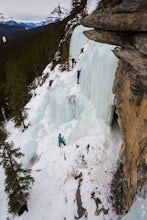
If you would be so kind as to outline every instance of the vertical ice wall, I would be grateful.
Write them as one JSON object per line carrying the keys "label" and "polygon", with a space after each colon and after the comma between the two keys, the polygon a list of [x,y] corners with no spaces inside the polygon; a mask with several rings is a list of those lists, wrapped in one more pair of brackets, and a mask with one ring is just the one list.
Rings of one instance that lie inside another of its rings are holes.
{"label": "vertical ice wall", "polygon": [[[118,60],[114,55],[111,50],[115,47],[114,46],[103,44],[89,40],[83,35],[83,30],[88,29],[81,26],[76,27],[73,33],[71,40],[70,53],[70,57],[74,57],[77,62],[77,68],[80,67],[81,69],[80,86],[82,94],[89,100],[93,103],[96,109],[96,114],[97,118],[101,118],[110,125],[112,120],[112,114],[113,98],[112,90],[114,79],[115,74],[117,66]],[[79,53],[80,55],[81,50],[85,45],[84,52],[78,57]]]}
{"label": "vertical ice wall", "polygon": [[75,28],[71,38],[71,40],[69,52],[69,59],[70,63],[72,58],[74,58],[76,61],[79,55],[81,50],[89,40],[88,41],[87,37],[84,36],[83,33],[84,30],[86,30],[90,29],[85,27],[81,25],[79,26],[76,28]]}
{"label": "vertical ice wall", "polygon": [[[50,114],[53,123],[57,126],[61,124],[65,123],[73,119],[82,120],[83,117],[88,119],[92,118],[91,114],[95,114],[97,118],[103,120],[109,124],[111,124],[113,113],[112,111],[113,107],[113,99],[112,88],[116,69],[118,61],[111,50],[115,47],[110,45],[97,43],[88,39],[84,36],[83,32],[86,28],[81,25],[76,27],[72,35],[70,47],[70,55],[69,59],[74,58],[77,62],[74,68],[71,68],[71,72],[66,72],[63,74],[59,72],[55,78],[54,83],[55,87],[49,91]],[[80,85],[76,85],[76,69],[81,67]],[[83,52],[80,50],[83,49]]]}
{"label": "vertical ice wall", "polygon": [[50,115],[52,119],[54,124],[57,126],[61,124],[65,123],[75,118],[75,114],[76,110],[75,109],[75,104],[74,106],[73,101],[68,99],[68,88],[65,89],[63,85],[61,84],[60,83],[56,89],[51,91],[49,94],[50,111]]}

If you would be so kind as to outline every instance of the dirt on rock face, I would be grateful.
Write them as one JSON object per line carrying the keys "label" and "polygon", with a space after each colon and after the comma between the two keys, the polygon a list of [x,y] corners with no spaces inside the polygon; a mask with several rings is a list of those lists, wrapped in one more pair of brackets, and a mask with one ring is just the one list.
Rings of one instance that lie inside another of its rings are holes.
{"label": "dirt on rock face", "polygon": [[114,209],[115,210],[117,215],[123,215],[121,214],[126,213],[125,200],[123,191],[124,191],[123,187],[124,175],[123,168],[123,164],[119,161],[118,160],[117,169],[113,177],[113,179],[111,185],[111,189],[110,194],[111,192],[110,200]]}

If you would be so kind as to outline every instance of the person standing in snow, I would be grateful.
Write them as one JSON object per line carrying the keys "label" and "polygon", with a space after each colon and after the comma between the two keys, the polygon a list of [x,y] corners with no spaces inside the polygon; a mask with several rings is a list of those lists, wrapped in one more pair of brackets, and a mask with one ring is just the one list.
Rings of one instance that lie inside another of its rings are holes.
{"label": "person standing in snow", "polygon": [[23,214],[24,211],[27,211],[28,212],[27,202],[25,201],[23,205],[21,207],[18,213],[19,216]]}
{"label": "person standing in snow", "polygon": [[72,69],[76,63],[75,59],[73,57],[72,60]]}
{"label": "person standing in snow", "polygon": [[61,132],[58,136],[58,139],[59,147],[61,147],[61,143],[65,145],[66,145],[62,136],[61,137]]}
{"label": "person standing in snow", "polygon": [[54,80],[50,80],[49,82],[49,86],[50,88]]}
{"label": "person standing in snow", "polygon": [[79,84],[79,80],[81,71],[79,68],[77,71],[77,84]]}

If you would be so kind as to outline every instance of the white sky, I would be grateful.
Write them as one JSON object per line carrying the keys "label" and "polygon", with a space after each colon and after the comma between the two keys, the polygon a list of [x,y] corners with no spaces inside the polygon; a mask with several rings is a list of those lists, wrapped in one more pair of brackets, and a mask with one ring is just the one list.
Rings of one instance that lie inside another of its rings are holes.
{"label": "white sky", "polygon": [[38,20],[46,18],[54,8],[56,6],[57,6],[59,2],[61,6],[66,8],[69,9],[71,0],[0,0],[0,12],[18,19]]}

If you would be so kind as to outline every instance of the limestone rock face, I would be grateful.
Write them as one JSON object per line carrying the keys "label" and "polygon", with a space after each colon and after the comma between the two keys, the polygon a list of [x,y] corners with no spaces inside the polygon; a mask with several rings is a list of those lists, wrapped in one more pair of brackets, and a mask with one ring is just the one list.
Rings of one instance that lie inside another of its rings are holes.
{"label": "limestone rock face", "polygon": [[120,157],[123,164],[124,179],[122,183],[123,185],[123,191],[122,200],[125,201],[125,209],[128,210],[132,204],[137,192],[141,190],[147,182],[147,166],[146,162],[147,158],[147,96],[146,92],[140,92],[140,89],[136,86],[135,90],[136,94],[132,93],[132,84],[134,83],[133,74],[135,73],[133,67],[129,64],[123,61],[120,61],[117,71],[113,88],[113,91],[115,95],[115,103],[117,110],[118,116],[118,122],[121,129],[123,140],[123,145],[120,151]]}
{"label": "limestone rock face", "polygon": [[123,175],[122,186],[123,192],[121,196],[124,203],[118,213],[125,212],[129,209],[133,202],[137,193],[147,184],[147,0],[102,0],[99,5],[96,11],[84,19],[83,25],[94,28],[93,30],[85,31],[84,33],[88,38],[99,42],[116,45],[114,53],[120,60],[117,70],[113,90],[115,97],[115,101],[118,117],[118,122],[120,126],[123,139],[123,145],[120,151],[120,158],[123,164]]}
{"label": "limestone rock face", "polygon": [[111,11],[105,12],[102,13],[97,10],[91,16],[87,16],[84,20],[84,25],[87,26],[91,26],[98,29],[102,29],[116,31],[138,31],[143,32],[141,31],[146,31],[147,27],[147,22],[144,21],[147,21],[147,13],[135,12],[131,14],[132,13],[112,13]]}
{"label": "limestone rock face", "polygon": [[111,11],[114,13],[131,12],[136,12],[145,11],[147,6],[147,2],[143,0],[131,0],[131,2],[130,4],[130,0],[102,0],[98,8],[99,9],[103,8],[103,9],[105,8],[106,9],[111,7]]}

